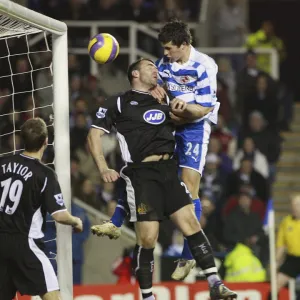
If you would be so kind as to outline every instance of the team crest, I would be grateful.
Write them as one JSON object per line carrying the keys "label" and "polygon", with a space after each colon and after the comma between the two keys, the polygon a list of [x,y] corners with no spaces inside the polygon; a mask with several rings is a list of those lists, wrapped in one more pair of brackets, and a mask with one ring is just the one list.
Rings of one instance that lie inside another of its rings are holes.
{"label": "team crest", "polygon": [[97,113],[96,112],[96,117],[99,118],[105,118],[105,117],[107,110],[106,108],[99,107],[99,109]]}
{"label": "team crest", "polygon": [[138,206],[138,207],[137,211],[139,215],[144,215],[148,212],[148,208],[146,204],[142,203]]}
{"label": "team crest", "polygon": [[61,193],[59,194],[54,195],[54,197],[56,201],[57,204],[61,206],[64,206],[64,202],[62,194]]}
{"label": "team crest", "polygon": [[184,84],[191,82],[190,81],[190,77],[188,76],[181,76],[180,78],[180,82]]}

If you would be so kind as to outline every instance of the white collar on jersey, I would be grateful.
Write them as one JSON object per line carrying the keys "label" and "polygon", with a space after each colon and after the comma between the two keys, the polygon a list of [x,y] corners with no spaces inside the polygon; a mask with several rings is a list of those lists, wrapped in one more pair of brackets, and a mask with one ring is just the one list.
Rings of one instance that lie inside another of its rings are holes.
{"label": "white collar on jersey", "polygon": [[149,94],[149,92],[140,91],[138,90],[132,89],[132,91],[142,94]]}
{"label": "white collar on jersey", "polygon": [[21,152],[20,156],[30,159],[35,160],[36,158],[25,155],[22,153]]}

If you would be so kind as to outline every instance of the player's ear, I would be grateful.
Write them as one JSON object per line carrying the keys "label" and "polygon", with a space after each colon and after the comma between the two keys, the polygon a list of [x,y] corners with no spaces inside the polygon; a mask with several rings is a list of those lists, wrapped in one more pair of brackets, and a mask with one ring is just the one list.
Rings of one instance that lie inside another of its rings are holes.
{"label": "player's ear", "polygon": [[138,78],[139,76],[139,71],[138,70],[134,70],[132,71],[132,75],[134,78]]}

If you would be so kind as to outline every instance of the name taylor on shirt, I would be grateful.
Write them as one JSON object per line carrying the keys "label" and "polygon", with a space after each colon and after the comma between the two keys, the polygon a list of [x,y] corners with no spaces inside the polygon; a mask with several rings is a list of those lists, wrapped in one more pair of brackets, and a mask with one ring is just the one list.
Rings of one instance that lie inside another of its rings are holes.
{"label": "name taylor on shirt", "polygon": [[12,173],[17,174],[22,176],[25,181],[29,180],[27,179],[31,177],[32,177],[33,173],[31,172],[27,166],[23,166],[22,164],[18,163],[7,163],[9,164],[5,164],[1,165],[3,173],[4,174],[8,173]]}

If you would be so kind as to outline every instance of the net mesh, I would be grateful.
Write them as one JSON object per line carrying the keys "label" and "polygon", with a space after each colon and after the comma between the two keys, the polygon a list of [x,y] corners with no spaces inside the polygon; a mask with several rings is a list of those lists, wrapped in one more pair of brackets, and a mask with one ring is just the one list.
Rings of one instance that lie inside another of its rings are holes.
{"label": "net mesh", "polygon": [[20,23],[19,21],[12,20],[12,19],[6,16],[0,14],[0,38],[11,36],[20,36],[24,35],[24,33],[28,34],[32,34],[37,33],[42,31],[38,29],[24,23]]}
{"label": "net mesh", "polygon": [[[48,128],[49,136],[48,146],[42,159],[45,164],[53,166],[54,162],[54,146],[53,111],[53,82],[51,41],[47,35],[32,27],[12,20],[0,14],[0,156],[11,154],[15,154],[23,150],[20,139],[20,126],[28,119],[34,117],[40,117],[45,120]],[[46,253],[52,261],[56,260],[56,251],[50,250],[56,248],[56,239],[55,222],[49,217],[47,221],[47,227],[52,231],[45,236]],[[40,299],[38,296],[31,299]],[[22,299],[19,295],[18,299]]]}

